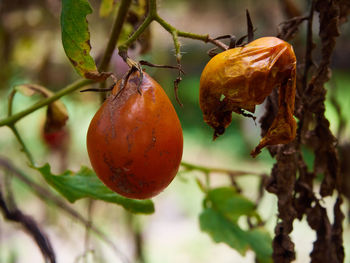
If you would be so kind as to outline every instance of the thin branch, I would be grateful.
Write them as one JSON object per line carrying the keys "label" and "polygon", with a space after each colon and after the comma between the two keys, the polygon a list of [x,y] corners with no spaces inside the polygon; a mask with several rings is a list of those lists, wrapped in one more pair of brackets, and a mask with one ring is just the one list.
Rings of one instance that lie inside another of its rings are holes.
{"label": "thin branch", "polygon": [[52,96],[48,98],[41,100],[28,108],[9,117],[2,120],[0,120],[0,127],[12,125],[24,117],[37,110],[47,105],[72,92],[79,89],[80,88],[93,83],[95,82],[94,80],[86,79],[81,79],[67,86],[56,93]]}
{"label": "thin branch", "polygon": [[225,44],[220,41],[214,39],[208,36],[207,42],[209,42],[215,45],[223,50],[227,50],[229,47]]}
{"label": "thin branch", "polygon": [[[196,34],[188,32],[178,30],[163,19],[158,15],[156,5],[156,0],[150,0],[150,5],[149,12],[142,24],[138,27],[136,31],[123,43],[118,47],[119,51],[126,51],[131,44],[140,36],[153,20],[157,22],[167,31],[172,35],[176,34],[177,36],[191,39],[200,40],[206,43],[209,42],[224,50],[228,50],[228,46],[221,42],[210,37],[208,34],[204,35]],[[176,50],[176,45],[175,48]]]}
{"label": "thin branch", "polygon": [[[16,204],[15,203],[15,199],[12,187],[12,181],[13,177],[11,173],[9,171],[5,171],[5,172],[3,175],[2,173],[4,186],[3,188],[5,191],[4,196],[4,200],[5,198],[8,207],[11,208],[15,208]],[[1,183],[0,185],[0,191],[1,189]]]}
{"label": "thin branch", "polygon": [[[35,104],[27,109],[20,112],[0,121],[0,127],[13,124],[24,117],[40,108],[45,106],[57,100],[61,97],[66,95],[80,88],[95,82],[94,80],[82,79],[67,86],[49,98],[44,99]],[[131,2],[131,0],[122,0],[120,8],[112,30],[111,35],[100,66],[100,71],[105,71],[108,67],[113,51],[116,45],[118,39]],[[11,104],[9,104],[9,113],[12,113],[12,98],[10,98]],[[13,96],[12,92],[9,97]]]}
{"label": "thin branch", "polygon": [[56,262],[55,255],[54,251],[50,242],[46,234],[39,226],[33,218],[29,216],[24,214],[22,211],[17,208],[10,209],[7,205],[3,197],[2,193],[0,188],[0,209],[5,219],[21,224],[26,231],[34,240],[40,249],[45,260],[45,262],[49,262],[54,263]]}
{"label": "thin branch", "polygon": [[228,50],[228,46],[218,40],[213,40],[215,39],[210,38],[208,34],[203,35],[187,32],[178,30],[163,19],[158,15],[157,14],[155,18],[154,18],[163,28],[171,34],[173,34],[173,32],[176,32],[179,37],[189,38],[191,39],[200,40],[206,43],[209,42],[215,45],[224,50]]}
{"label": "thin branch", "polygon": [[50,191],[46,188],[43,187],[35,182],[21,171],[12,165],[7,159],[0,157],[0,167],[2,167],[9,171],[11,171],[14,176],[28,186],[30,190],[34,192],[39,198],[45,201],[53,204],[84,225],[85,227],[90,226],[91,231],[93,232],[113,249],[118,256],[125,262],[130,262],[127,258],[104,233],[100,230],[94,225],[87,220],[79,213],[72,208],[67,205],[63,200],[55,195]]}
{"label": "thin branch", "polygon": [[115,21],[105,52],[100,65],[99,70],[102,72],[107,70],[114,50],[116,46],[118,40],[125,20],[130,6],[131,4],[131,0],[122,0]]}
{"label": "thin branch", "polygon": [[305,108],[307,105],[304,94],[306,92],[308,85],[308,75],[310,67],[313,65],[312,56],[312,51],[314,47],[312,36],[313,34],[312,30],[313,24],[313,17],[315,6],[315,0],[312,1],[307,21],[306,44],[304,68],[304,72],[303,72],[301,85],[297,85],[297,90],[301,99],[300,117],[297,134],[297,139],[299,146],[302,139],[303,132],[305,125],[306,117]]}
{"label": "thin branch", "polygon": [[179,66],[180,64],[181,58],[181,54],[180,47],[181,49],[181,44],[178,39],[178,32],[176,31],[175,30],[172,34],[174,46],[175,47],[175,51],[176,59]]}
{"label": "thin branch", "polygon": [[315,0],[312,0],[311,6],[308,18],[307,25],[307,29],[305,57],[305,61],[304,72],[302,78],[302,85],[303,91],[305,91],[307,87],[308,75],[309,70],[313,63],[312,60],[312,52],[313,46],[312,33],[313,21],[313,17],[315,5]]}
{"label": "thin branch", "polygon": [[142,24],[138,27],[136,31],[123,43],[118,47],[118,49],[121,53],[121,51],[126,51],[131,44],[137,40],[137,39],[144,31],[154,19],[154,17],[149,13],[146,17]]}
{"label": "thin branch", "polygon": [[277,36],[277,37],[287,41],[294,37],[294,36],[299,29],[299,26],[305,21],[309,19],[309,16],[297,16],[299,17],[294,17],[291,19],[285,21],[280,24],[279,32]]}
{"label": "thin branch", "polygon": [[174,91],[176,100],[180,106],[184,106],[183,105],[180,100],[178,94],[179,83],[180,83],[182,79],[183,69],[182,71],[181,60],[182,56],[181,55],[181,49],[180,51],[181,44],[179,40],[178,39],[178,32],[174,31],[172,34],[175,50],[176,59],[177,63],[178,71],[178,77],[175,79],[174,84]]}
{"label": "thin branch", "polygon": [[[88,251],[93,251],[93,250],[89,248],[90,244],[90,230],[92,223],[92,214],[94,202],[94,200],[89,198],[87,201],[88,201],[87,206],[87,220],[89,223],[90,224],[85,227],[84,250],[83,256],[84,255],[86,255],[90,252]],[[87,262],[87,257],[85,257],[85,262]]]}
{"label": "thin branch", "polygon": [[35,165],[35,163],[31,153],[24,142],[18,131],[14,125],[9,126],[10,130],[11,129],[22,148],[21,151],[24,152],[27,158],[30,163],[30,165]]}
{"label": "thin branch", "polygon": [[13,103],[14,97],[17,91],[14,88],[10,94],[8,98],[8,116],[9,118],[12,114],[13,110]]}
{"label": "thin branch", "polygon": [[157,10],[157,0],[149,0],[149,10],[150,10],[149,12],[151,15],[156,14]]}
{"label": "thin branch", "polygon": [[260,176],[261,174],[260,173],[243,171],[232,170],[226,169],[209,167],[197,165],[181,161],[181,165],[185,170],[189,171],[196,170],[204,173],[205,174],[216,173],[220,173],[227,174],[231,176],[253,175],[255,175]]}
{"label": "thin branch", "polygon": [[[34,160],[31,153],[25,144],[16,127],[15,128],[15,124],[12,124],[7,126],[11,129],[22,148],[21,151],[24,152],[28,159],[31,165],[34,165]],[[13,104],[14,98],[17,92],[17,90],[15,89],[13,89],[8,98],[8,117],[11,117],[13,112]]]}
{"label": "thin branch", "polygon": [[[178,30],[160,17],[157,13],[156,0],[150,0],[150,6],[149,13],[144,21],[141,25],[132,35],[129,39],[119,46],[119,49],[125,51],[139,36],[149,25],[154,19],[165,29],[170,33],[176,32],[179,37],[192,38],[190,39],[200,40],[206,43],[209,42],[224,50],[228,50],[228,46],[221,42],[212,38],[207,35],[202,35]],[[4,126],[8,126],[15,123],[19,120],[40,108],[45,106],[70,93],[80,88],[95,82],[94,80],[86,79],[81,79],[67,86],[49,98],[43,99],[25,110],[22,111],[0,121],[0,127]],[[117,41],[119,37],[121,28],[125,19],[131,0],[122,0],[118,15],[115,21],[110,40],[109,41],[100,66],[100,72],[108,68],[109,62]]]}

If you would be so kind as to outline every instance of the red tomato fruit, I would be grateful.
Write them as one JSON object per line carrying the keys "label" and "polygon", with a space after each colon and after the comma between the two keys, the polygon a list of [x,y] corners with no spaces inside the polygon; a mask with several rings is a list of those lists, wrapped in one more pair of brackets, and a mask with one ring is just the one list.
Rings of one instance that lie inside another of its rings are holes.
{"label": "red tomato fruit", "polygon": [[140,79],[138,72],[133,72],[129,78],[124,88],[120,91],[121,80],[116,84],[111,94],[96,113],[90,124],[87,135],[87,149],[92,166],[99,178],[111,189],[119,194],[129,198],[140,199],[150,198],[158,194],[169,185],[177,173],[181,161],[183,149],[183,138],[181,125],[176,112],[166,94],[158,83],[145,73],[140,87],[141,95],[137,90]]}

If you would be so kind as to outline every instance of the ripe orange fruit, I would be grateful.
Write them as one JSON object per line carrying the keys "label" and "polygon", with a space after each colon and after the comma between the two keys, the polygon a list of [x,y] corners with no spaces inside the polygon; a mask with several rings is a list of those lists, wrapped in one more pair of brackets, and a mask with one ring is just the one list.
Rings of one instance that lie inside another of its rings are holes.
{"label": "ripe orange fruit", "polygon": [[120,92],[121,80],[116,84],[112,92],[94,116],[90,124],[87,135],[87,149],[92,166],[98,176],[110,189],[128,198],[141,199],[150,198],[158,194],[171,183],[177,172],[181,161],[183,149],[183,138],[181,125],[176,112],[166,94],[158,83],[147,74],[143,72],[143,78],[140,87],[141,95],[137,90],[140,79],[138,72],[133,72],[124,87]]}

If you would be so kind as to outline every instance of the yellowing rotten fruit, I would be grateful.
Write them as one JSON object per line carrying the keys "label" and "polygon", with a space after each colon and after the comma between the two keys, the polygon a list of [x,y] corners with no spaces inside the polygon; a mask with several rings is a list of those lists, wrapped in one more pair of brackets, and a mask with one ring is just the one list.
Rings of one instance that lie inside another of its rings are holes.
{"label": "yellowing rotten fruit", "polygon": [[261,139],[259,145],[250,153],[254,157],[260,153],[262,148],[268,145],[284,144],[288,143],[294,139],[296,134],[296,123],[293,117],[296,85],[296,58],[292,46],[286,42],[275,37],[263,37],[251,42],[243,47],[239,47],[227,50],[217,55],[211,59],[203,70],[200,81],[200,106],[206,123],[215,129],[214,139],[219,135],[224,133],[226,127],[231,123],[232,117],[232,112],[245,115],[244,111],[254,113],[256,105],[261,104],[274,88],[279,88],[279,106],[277,115],[265,136]]}

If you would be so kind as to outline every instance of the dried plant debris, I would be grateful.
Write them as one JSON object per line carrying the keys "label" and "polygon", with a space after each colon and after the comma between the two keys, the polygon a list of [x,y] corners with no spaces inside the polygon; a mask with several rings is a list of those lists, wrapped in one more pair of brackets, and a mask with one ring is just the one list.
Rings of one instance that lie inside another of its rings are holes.
{"label": "dried plant debris", "polygon": [[[341,4],[345,1],[315,0],[311,3],[310,13],[307,21],[308,27],[304,69],[301,72],[296,81],[296,110],[295,115],[298,120],[296,139],[288,145],[269,147],[270,153],[275,156],[277,161],[273,168],[269,180],[266,185],[267,190],[277,195],[278,201],[279,221],[275,229],[275,238],[273,244],[273,258],[275,262],[291,262],[295,259],[294,245],[289,236],[294,219],[302,219],[305,215],[311,228],[315,231],[317,236],[310,257],[312,263],[344,262],[343,233],[342,224],[344,216],[341,210],[342,199],[340,194],[344,188],[342,181],[344,175],[340,173],[340,162],[338,158],[337,139],[330,130],[329,123],[325,116],[325,105],[326,93],[325,84],[331,77],[330,63],[336,40],[339,35],[339,24],[344,22],[349,11],[349,5]],[[268,96],[264,115],[260,121],[262,130],[262,137],[266,134],[278,111],[278,102],[277,91]],[[316,174],[322,174],[323,178],[321,183],[320,192],[321,197],[331,196],[336,192],[338,197],[334,205],[334,217],[333,224],[330,223],[326,210],[316,195],[313,188]],[[312,18],[315,11],[319,14],[320,27],[319,36],[321,43],[319,47],[321,51],[321,60],[314,64],[311,51],[315,48],[312,38]],[[315,157],[312,171],[306,165],[301,147],[308,147],[313,153]],[[296,32],[295,23],[284,23],[283,34],[293,37],[289,32]],[[313,76],[309,79],[309,69],[316,64]]]}

